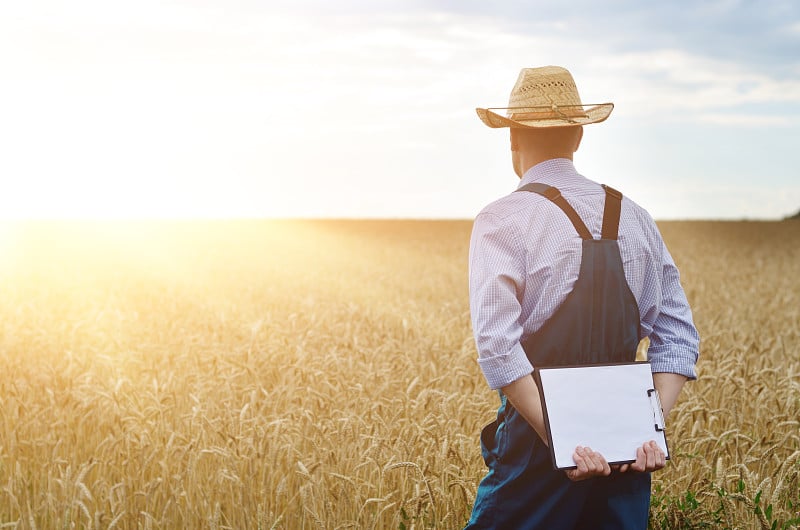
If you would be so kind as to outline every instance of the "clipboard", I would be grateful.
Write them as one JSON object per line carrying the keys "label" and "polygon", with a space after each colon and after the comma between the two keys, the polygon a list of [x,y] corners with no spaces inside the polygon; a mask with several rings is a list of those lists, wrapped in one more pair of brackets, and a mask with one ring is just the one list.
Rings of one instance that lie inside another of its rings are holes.
{"label": "clipboard", "polygon": [[578,445],[590,447],[604,456],[609,464],[632,463],[636,458],[636,448],[653,439],[669,459],[670,455],[666,437],[664,417],[658,393],[654,386],[650,363],[644,362],[632,362],[578,366],[546,367],[535,369],[534,375],[540,393],[552,462],[555,469],[576,469],[572,456]]}

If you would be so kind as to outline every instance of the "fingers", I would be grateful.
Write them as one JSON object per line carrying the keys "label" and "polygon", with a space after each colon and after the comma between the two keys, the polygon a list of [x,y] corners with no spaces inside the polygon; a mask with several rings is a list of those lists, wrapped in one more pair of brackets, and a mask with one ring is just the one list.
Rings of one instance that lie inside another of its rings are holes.
{"label": "fingers", "polygon": [[636,453],[636,460],[630,464],[630,467],[633,471],[642,472],[646,471],[646,455],[644,450],[644,446],[637,448]]}
{"label": "fingers", "polygon": [[645,444],[644,443],[643,447],[645,454],[645,464],[647,470],[651,470],[655,469],[656,454],[649,442]]}
{"label": "fingers", "polygon": [[666,464],[666,458],[663,452],[653,440],[646,443],[636,451],[636,460],[630,464],[630,468],[635,471],[642,472],[651,472],[663,468]]}
{"label": "fingers", "polygon": [[656,465],[655,469],[661,469],[666,466],[666,456],[665,454],[656,443],[651,441],[652,446],[656,450],[657,454]]}
{"label": "fingers", "polygon": [[594,451],[587,447],[578,448],[583,451],[584,461],[587,465],[589,475],[600,475],[604,476],[610,474],[611,470],[609,465],[601,453]]}
{"label": "fingers", "polygon": [[[570,480],[578,481],[597,476],[606,476],[610,474],[612,468],[601,454],[592,450],[588,447],[578,446],[572,456],[576,464],[576,469],[569,470],[565,473]],[[636,460],[629,464],[614,465],[614,469],[622,473],[629,471],[650,472],[663,468],[666,464],[666,456],[659,446],[653,441],[649,441],[636,449]]]}
{"label": "fingers", "polygon": [[577,467],[573,470],[568,470],[566,473],[570,480],[577,481],[582,480],[596,476],[608,476],[611,472],[611,468],[603,456],[599,453],[591,450],[591,448],[578,446],[572,458],[575,462]]}

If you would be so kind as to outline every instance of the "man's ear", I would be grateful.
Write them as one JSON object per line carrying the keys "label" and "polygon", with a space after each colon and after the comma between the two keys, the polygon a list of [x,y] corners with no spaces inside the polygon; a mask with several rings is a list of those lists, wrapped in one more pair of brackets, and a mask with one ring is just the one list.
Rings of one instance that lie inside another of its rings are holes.
{"label": "man's ear", "polygon": [[579,126],[577,138],[574,150],[573,152],[577,152],[580,146],[583,134],[583,126]]}
{"label": "man's ear", "polygon": [[519,142],[518,135],[514,128],[509,128],[510,134],[511,152],[515,152],[519,150]]}

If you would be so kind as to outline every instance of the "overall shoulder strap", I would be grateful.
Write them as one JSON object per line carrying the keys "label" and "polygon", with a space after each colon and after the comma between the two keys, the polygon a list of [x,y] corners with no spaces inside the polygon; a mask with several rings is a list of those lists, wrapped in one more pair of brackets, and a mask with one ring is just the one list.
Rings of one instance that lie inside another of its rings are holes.
{"label": "overall shoulder strap", "polygon": [[609,186],[603,184],[606,194],[601,239],[611,239],[616,240],[618,237],[618,232],[621,209],[622,194]]}
{"label": "overall shoulder strap", "polygon": [[561,194],[557,188],[540,183],[530,183],[517,189],[516,191],[526,191],[536,193],[548,199],[561,209],[568,217],[582,239],[591,241],[593,237],[580,217],[577,213]]}

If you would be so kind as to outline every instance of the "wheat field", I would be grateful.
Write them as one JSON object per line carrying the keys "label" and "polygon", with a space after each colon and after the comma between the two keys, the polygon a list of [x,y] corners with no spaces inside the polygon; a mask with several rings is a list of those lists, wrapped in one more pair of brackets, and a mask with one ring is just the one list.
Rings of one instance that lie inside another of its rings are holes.
{"label": "wheat field", "polygon": [[[0,233],[0,528],[118,528],[383,529],[460,528],[466,522],[483,467],[477,433],[494,416],[498,395],[488,389],[477,366],[469,322],[466,269],[470,223],[455,221],[295,221],[91,222],[33,222],[4,224]],[[653,478],[652,528],[792,528],[800,519],[800,222],[667,222],[659,224],[680,270],[702,339],[698,381],[688,384],[667,423],[673,460]]]}

